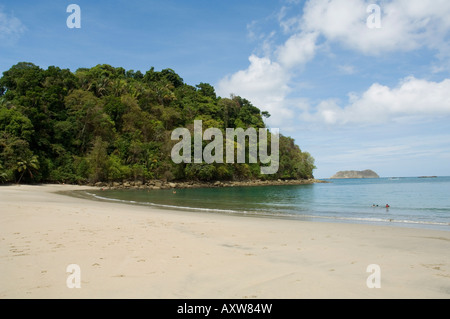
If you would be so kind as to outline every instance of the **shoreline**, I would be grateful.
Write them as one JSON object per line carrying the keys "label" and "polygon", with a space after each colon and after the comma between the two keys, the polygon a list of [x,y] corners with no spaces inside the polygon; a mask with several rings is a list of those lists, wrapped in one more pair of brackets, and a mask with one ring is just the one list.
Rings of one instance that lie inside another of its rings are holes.
{"label": "shoreline", "polygon": [[[450,298],[450,233],[443,231],[367,225],[285,220],[268,218],[248,218],[218,214],[208,214],[95,201],[63,195],[55,192],[99,188],[84,186],[57,185],[27,186],[0,186],[0,199],[2,206],[0,217],[0,265],[1,273],[0,298],[206,298],[259,298],[263,299],[296,298]],[[78,264],[81,269],[81,289],[69,289],[66,284],[67,277],[66,268],[68,264]],[[367,288],[367,267],[373,264],[381,266],[381,289]]]}
{"label": "shoreline", "polygon": [[[261,212],[245,211],[216,208],[211,208],[189,207],[147,202],[143,203],[134,201],[130,201],[100,196],[99,194],[87,194],[80,195],[83,190],[79,191],[62,191],[58,193],[68,196],[107,203],[120,203],[126,205],[146,207],[150,209],[172,210],[205,214],[221,214],[225,216],[232,216],[256,218],[268,218],[295,221],[319,223],[333,223],[363,225],[389,227],[394,227],[414,229],[425,229],[450,232],[449,228],[450,224],[442,223],[423,222],[399,220],[387,219],[383,220],[379,219],[378,220],[355,218],[353,219],[344,217],[340,218],[328,216],[310,215],[278,214],[272,214],[268,212]],[[108,190],[147,190],[136,188],[108,188]],[[104,188],[96,187],[89,189],[96,192],[107,190]]]}
{"label": "shoreline", "polygon": [[79,184],[53,183],[23,184],[0,184],[0,187],[7,186],[26,186],[65,185],[77,187],[91,187],[113,189],[143,189],[147,190],[172,189],[203,188],[235,187],[248,187],[271,186],[305,185],[309,185],[319,183],[330,183],[332,182],[312,178],[314,179],[288,180],[284,180],[280,179],[276,180],[254,180],[232,181],[212,181],[208,182],[204,181],[167,181],[163,180],[135,181],[111,182],[100,182]]}
{"label": "shoreline", "polygon": [[199,181],[174,181],[152,180],[146,182],[138,181],[112,182],[102,182],[86,184],[89,186],[102,187],[110,189],[145,189],[149,190],[170,189],[204,188],[236,187],[249,187],[272,186],[303,185],[308,185],[318,183],[328,183],[328,182],[315,179],[289,180],[283,180],[279,179],[277,180],[255,180],[233,181],[213,181],[209,182]]}

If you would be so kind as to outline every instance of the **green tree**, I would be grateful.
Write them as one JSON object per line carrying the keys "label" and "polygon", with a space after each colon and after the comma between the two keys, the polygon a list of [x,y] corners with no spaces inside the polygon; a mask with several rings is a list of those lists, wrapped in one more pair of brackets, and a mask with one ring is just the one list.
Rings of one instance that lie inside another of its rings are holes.
{"label": "green tree", "polygon": [[209,98],[216,99],[216,95],[214,87],[207,83],[201,83],[197,85],[196,86],[202,95]]}
{"label": "green tree", "polygon": [[25,173],[28,173],[32,181],[33,177],[34,179],[33,172],[38,170],[39,168],[39,162],[37,156],[33,155],[30,156],[17,162],[16,167],[17,170],[20,174],[19,180],[17,182],[19,185]]}
{"label": "green tree", "polygon": [[9,181],[10,178],[9,177],[8,171],[3,167],[2,163],[0,163],[0,183],[4,183]]}
{"label": "green tree", "polygon": [[84,153],[86,151],[89,144],[96,137],[100,137],[104,140],[108,141],[112,141],[115,133],[114,124],[110,117],[105,113],[101,104],[101,101],[91,93],[77,89],[73,91],[66,97],[65,101],[68,112],[68,121],[72,123],[73,143],[78,146],[80,151]]}
{"label": "green tree", "polygon": [[165,69],[160,72],[162,78],[166,79],[167,80],[176,88],[182,85],[183,85],[183,79],[173,70],[169,68],[167,69]]}
{"label": "green tree", "polygon": [[[169,180],[178,179],[223,180],[262,178],[266,179],[283,178],[291,179],[311,177],[315,168],[314,159],[309,153],[301,151],[292,139],[280,136],[280,168],[277,174],[269,176],[260,176],[260,163],[231,164],[174,164],[171,160],[171,149],[175,143],[171,139],[171,131],[178,127],[187,127],[192,133],[194,120],[203,120],[203,129],[215,127],[225,132],[225,128],[265,128],[264,120],[271,114],[264,112],[243,97],[233,95],[228,98],[218,97],[213,86],[202,82],[195,86],[188,85],[172,68],[156,71],[153,67],[144,74],[140,72],[103,64],[90,68],[80,68],[75,73],[52,65],[45,70],[31,63],[20,62],[4,72],[0,80],[0,182],[16,181],[25,182],[49,181],[58,182],[114,181],[118,180],[159,178]],[[248,141],[243,147],[249,148]]]}
{"label": "green tree", "polygon": [[93,182],[104,181],[108,179],[109,162],[109,158],[107,152],[107,143],[102,140],[101,137],[96,137],[91,150],[88,155],[88,160],[90,171],[90,180]]}
{"label": "green tree", "polygon": [[8,107],[4,104],[0,104],[0,132],[4,132],[12,135],[27,141],[31,141],[32,136],[35,132],[31,120],[20,112],[17,107],[13,106]]}

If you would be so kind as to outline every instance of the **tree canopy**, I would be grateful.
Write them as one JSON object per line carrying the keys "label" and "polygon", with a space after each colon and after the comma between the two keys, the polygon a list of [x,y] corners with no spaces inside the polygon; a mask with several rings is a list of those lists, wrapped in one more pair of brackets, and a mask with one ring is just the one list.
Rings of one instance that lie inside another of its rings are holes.
{"label": "tree canopy", "polygon": [[153,67],[145,73],[104,64],[89,68],[80,68],[76,72],[52,66],[45,70],[31,63],[21,62],[4,72],[0,80],[0,183],[17,182],[51,182],[84,183],[88,182],[161,179],[170,180],[194,180],[297,179],[313,178],[314,158],[309,153],[301,151],[292,138],[280,136],[280,169],[275,175],[261,175],[258,163],[228,164],[224,163],[174,164],[170,157],[171,149],[175,143],[170,137],[170,132],[179,127],[193,128],[194,120],[202,120],[204,129],[214,127],[223,131],[227,128],[266,128],[263,119],[271,115],[267,112],[262,112],[249,101],[239,96],[217,97],[213,86],[204,82],[194,86],[189,85],[172,69],[155,71]]}

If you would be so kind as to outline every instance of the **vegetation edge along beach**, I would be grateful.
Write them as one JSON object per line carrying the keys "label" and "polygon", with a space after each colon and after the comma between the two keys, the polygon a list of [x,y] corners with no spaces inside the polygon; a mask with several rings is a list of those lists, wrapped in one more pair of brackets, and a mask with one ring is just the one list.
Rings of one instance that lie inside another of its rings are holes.
{"label": "vegetation edge along beach", "polygon": [[232,181],[213,181],[209,182],[195,181],[175,181],[171,182],[162,180],[152,180],[145,183],[138,181],[114,182],[111,183],[99,182],[93,184],[89,184],[86,186],[91,186],[98,187],[102,189],[106,188],[111,189],[151,189],[155,190],[164,189],[170,189],[203,188],[234,187],[245,187],[268,186],[299,185],[305,185],[319,183],[330,183],[326,181],[314,179],[302,179],[300,180],[254,180]]}

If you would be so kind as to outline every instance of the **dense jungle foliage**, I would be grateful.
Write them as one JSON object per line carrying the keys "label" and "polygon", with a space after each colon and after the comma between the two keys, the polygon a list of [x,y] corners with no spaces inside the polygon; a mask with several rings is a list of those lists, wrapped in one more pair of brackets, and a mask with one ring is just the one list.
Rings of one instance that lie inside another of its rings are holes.
{"label": "dense jungle foliage", "polygon": [[171,159],[171,149],[178,141],[171,141],[171,132],[177,127],[193,128],[194,120],[203,120],[203,129],[211,127],[220,128],[224,133],[226,128],[266,128],[264,120],[269,114],[252,105],[250,101],[238,96],[223,98],[216,96],[213,86],[203,83],[193,86],[186,84],[180,76],[171,69],[156,71],[152,68],[144,73],[103,64],[90,68],[80,68],[76,72],[52,66],[45,70],[31,63],[21,62],[11,67],[0,79],[0,183],[26,183],[49,182],[84,183],[101,181],[148,180],[152,179],[173,180],[201,180],[304,179],[313,177],[314,160],[309,153],[301,151],[292,138],[280,136],[279,171],[273,175],[260,175],[260,163],[228,164],[193,164],[175,164]]}

